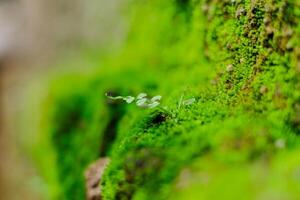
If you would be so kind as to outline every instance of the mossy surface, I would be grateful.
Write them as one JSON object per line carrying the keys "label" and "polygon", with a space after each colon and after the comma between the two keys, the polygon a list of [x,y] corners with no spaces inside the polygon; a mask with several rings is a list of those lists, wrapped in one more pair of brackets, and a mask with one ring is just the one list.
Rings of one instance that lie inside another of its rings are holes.
{"label": "mossy surface", "polygon": [[[106,59],[101,68],[93,76],[84,78],[62,78],[61,82],[55,83],[50,96],[51,105],[49,111],[48,130],[56,157],[55,169],[61,189],[61,199],[84,199],[84,187],[83,172],[89,163],[101,156],[111,156],[111,162],[105,172],[101,185],[104,199],[219,199],[219,194],[226,199],[272,199],[275,194],[284,199],[300,199],[299,163],[297,154],[299,146],[300,120],[300,65],[299,33],[300,4],[298,0],[168,0],[136,1],[132,0],[129,9],[130,32],[122,50]],[[105,96],[106,92],[123,95],[135,95],[143,91],[153,96],[159,94],[163,96],[162,105],[166,107],[149,110],[144,110],[131,105],[108,101]],[[189,106],[178,106],[181,96],[185,98],[196,97],[196,102]]]}

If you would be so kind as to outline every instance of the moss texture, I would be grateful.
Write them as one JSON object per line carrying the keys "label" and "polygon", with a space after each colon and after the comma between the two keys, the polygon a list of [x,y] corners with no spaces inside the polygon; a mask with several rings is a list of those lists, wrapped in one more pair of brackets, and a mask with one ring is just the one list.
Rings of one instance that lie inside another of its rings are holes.
{"label": "moss texture", "polygon": [[[130,29],[127,40],[121,50],[105,59],[100,68],[92,77],[64,77],[53,85],[47,106],[46,128],[48,133],[52,151],[55,155],[55,164],[50,168],[57,177],[58,199],[84,199],[84,185],[83,172],[87,165],[101,156],[111,156],[111,162],[105,172],[101,185],[104,200],[122,199],[221,199],[227,199],[300,199],[300,161],[299,157],[300,109],[300,44],[300,0],[149,0],[130,2],[128,18]],[[146,92],[153,96],[159,94],[163,96],[163,109],[144,110],[131,105],[109,102],[104,95],[107,92],[123,95],[135,95],[141,92]],[[185,98],[195,97],[197,102],[189,106],[177,106],[181,96]]]}

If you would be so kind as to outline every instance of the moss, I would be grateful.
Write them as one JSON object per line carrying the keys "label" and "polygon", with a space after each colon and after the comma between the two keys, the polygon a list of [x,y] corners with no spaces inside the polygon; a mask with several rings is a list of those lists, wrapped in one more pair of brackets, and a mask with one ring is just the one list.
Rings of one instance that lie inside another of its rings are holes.
{"label": "moss", "polygon": [[[59,82],[59,89],[56,88],[56,94],[53,94],[52,98],[53,104],[57,105],[49,110],[50,121],[49,132],[52,144],[56,152],[56,160],[58,179],[61,185],[61,189],[64,193],[58,198],[63,199],[67,199],[71,197],[84,199],[84,181],[83,172],[85,168],[89,163],[97,158],[99,154],[99,151],[94,151],[99,148],[99,146],[101,135],[98,133],[103,131],[103,125],[99,125],[99,112],[96,112],[98,108],[93,106],[96,102],[92,100],[93,98],[97,99],[97,95],[92,94],[85,86],[78,86],[76,91],[69,91],[65,89],[71,86],[68,86],[62,87]],[[87,148],[83,148],[83,146],[88,146]]]}
{"label": "moss", "polygon": [[[82,199],[84,194],[82,174],[88,163],[100,156],[111,156],[111,162],[106,170],[101,184],[104,199],[188,199],[189,195],[198,199],[215,198],[213,191],[219,191],[228,199],[237,199],[242,196],[251,199],[258,196],[269,197],[269,191],[288,191],[291,197],[300,198],[299,194],[295,188],[300,188],[300,183],[289,178],[290,187],[277,180],[288,170],[289,166],[279,159],[284,154],[292,161],[299,146],[299,63],[299,28],[300,10],[298,1],[286,0],[251,0],[239,1],[216,0],[164,1],[155,0],[151,1],[133,1],[129,16],[130,20],[130,32],[122,50],[106,60],[104,66],[95,75],[79,82],[85,86],[74,87],[74,80],[70,80],[70,86],[62,89],[58,86],[54,91],[61,91],[53,96],[54,117],[49,124],[49,130],[57,157],[57,169],[65,198]],[[147,111],[131,106],[107,103],[104,94],[112,91],[124,95],[133,95],[144,92],[154,95],[159,94],[163,96],[163,104],[166,108]],[[196,177],[188,178],[188,182],[183,189],[176,186],[182,182],[182,172],[192,167]],[[178,106],[180,96],[197,98],[197,102],[189,106]],[[270,169],[270,175],[253,180],[251,176],[257,172],[262,173],[266,169]],[[200,174],[204,171],[214,181],[203,186],[201,182],[207,179]],[[226,185],[232,180],[238,184],[228,192]],[[267,185],[259,189],[253,187],[261,181]],[[225,169],[218,173],[219,167]]]}

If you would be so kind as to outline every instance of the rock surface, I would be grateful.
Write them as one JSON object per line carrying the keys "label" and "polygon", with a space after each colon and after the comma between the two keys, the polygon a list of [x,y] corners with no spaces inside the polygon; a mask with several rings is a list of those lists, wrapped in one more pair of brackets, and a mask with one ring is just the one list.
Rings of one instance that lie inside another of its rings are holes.
{"label": "rock surface", "polygon": [[109,158],[100,158],[100,159],[90,165],[85,172],[86,184],[86,190],[87,200],[101,200],[101,189],[99,189],[99,184],[100,182],[105,168],[109,162]]}

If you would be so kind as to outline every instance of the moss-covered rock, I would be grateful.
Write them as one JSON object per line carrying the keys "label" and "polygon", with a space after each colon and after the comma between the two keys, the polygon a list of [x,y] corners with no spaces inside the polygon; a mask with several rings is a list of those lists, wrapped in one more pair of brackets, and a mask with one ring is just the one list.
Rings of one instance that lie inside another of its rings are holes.
{"label": "moss-covered rock", "polygon": [[[300,116],[300,84],[299,80],[300,66],[299,34],[300,4],[298,0],[171,0],[145,0],[130,3],[130,32],[122,50],[106,60],[104,65],[94,76],[83,79],[73,78],[63,78],[53,90],[47,128],[56,157],[56,164],[53,169],[57,174],[61,191],[61,199],[84,199],[83,171],[89,163],[101,156],[111,156],[111,161],[105,172],[101,185],[104,199],[218,199],[220,194],[226,199],[272,199],[275,191],[281,199],[300,199],[299,160],[296,152],[299,146]],[[109,102],[104,95],[107,92],[123,95],[135,95],[141,92],[163,96],[162,108],[144,110],[131,105]],[[179,106],[180,99],[195,97],[197,102],[188,106]]]}

